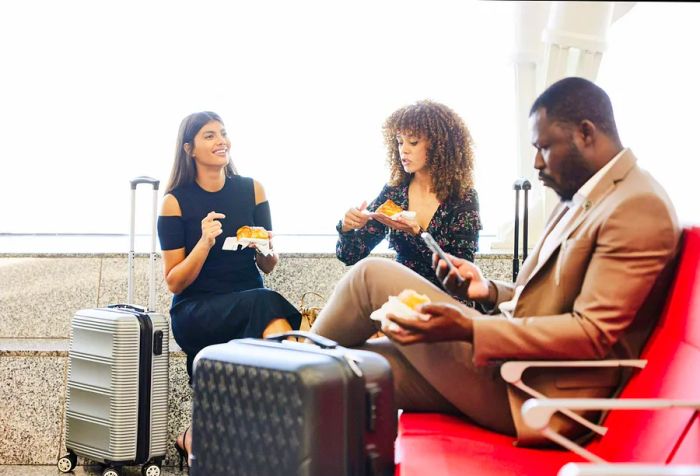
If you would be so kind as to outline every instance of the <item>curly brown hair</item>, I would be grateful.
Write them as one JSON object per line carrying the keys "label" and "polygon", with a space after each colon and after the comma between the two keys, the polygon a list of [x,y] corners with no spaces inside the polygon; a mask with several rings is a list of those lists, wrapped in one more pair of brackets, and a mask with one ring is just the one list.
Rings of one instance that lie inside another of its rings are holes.
{"label": "curly brown hair", "polygon": [[401,162],[397,134],[401,133],[427,138],[429,142],[427,154],[427,164],[432,180],[432,189],[441,203],[449,198],[458,199],[465,198],[473,187],[473,173],[474,161],[471,135],[464,122],[453,110],[442,104],[428,100],[423,100],[395,111],[385,122],[383,126],[384,141],[387,148],[387,159],[390,169],[390,185],[396,186],[410,181],[411,174],[404,171]]}

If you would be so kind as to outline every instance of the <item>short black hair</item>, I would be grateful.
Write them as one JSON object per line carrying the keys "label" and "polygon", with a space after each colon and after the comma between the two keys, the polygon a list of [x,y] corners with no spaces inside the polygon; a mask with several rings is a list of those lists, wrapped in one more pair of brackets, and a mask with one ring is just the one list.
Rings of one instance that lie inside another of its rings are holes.
{"label": "short black hair", "polygon": [[610,98],[604,90],[589,80],[578,77],[567,77],[552,84],[535,100],[530,110],[530,116],[540,109],[545,109],[549,120],[577,125],[584,120],[588,120],[592,122],[601,130],[610,137],[619,141],[619,139]]}

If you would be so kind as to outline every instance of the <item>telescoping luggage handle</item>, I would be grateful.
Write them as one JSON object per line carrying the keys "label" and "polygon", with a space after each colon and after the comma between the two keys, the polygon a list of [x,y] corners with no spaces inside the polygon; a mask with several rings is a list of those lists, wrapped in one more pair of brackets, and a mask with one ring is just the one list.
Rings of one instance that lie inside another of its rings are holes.
{"label": "telescoping luggage handle", "polygon": [[516,282],[520,264],[518,247],[519,241],[519,211],[520,207],[519,200],[520,190],[523,190],[524,197],[523,208],[523,236],[522,261],[524,262],[527,257],[528,243],[528,192],[531,188],[531,183],[526,179],[522,178],[515,181],[513,187],[515,191],[515,211],[514,234],[513,272],[513,282]]}
{"label": "telescoping luggage handle", "polygon": [[135,201],[136,189],[139,184],[150,184],[153,188],[152,220],[151,235],[151,250],[149,260],[149,293],[148,310],[155,311],[155,297],[156,293],[155,278],[156,244],[156,223],[159,180],[145,176],[140,176],[130,180],[131,196],[130,239],[130,245],[128,259],[128,289],[127,304],[134,304],[133,299],[133,295],[135,244]]}

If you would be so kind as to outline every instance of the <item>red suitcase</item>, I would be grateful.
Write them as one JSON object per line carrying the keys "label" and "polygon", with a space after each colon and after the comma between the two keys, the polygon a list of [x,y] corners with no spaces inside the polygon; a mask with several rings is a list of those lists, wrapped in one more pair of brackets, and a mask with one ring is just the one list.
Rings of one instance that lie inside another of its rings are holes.
{"label": "red suitcase", "polygon": [[[377,353],[343,348],[332,341],[313,334],[292,332],[269,339],[238,339],[225,344],[209,346],[196,355],[194,366],[192,475],[316,475],[321,476],[394,475],[394,442],[397,432],[397,411],[394,404],[392,375],[388,361]],[[286,341],[286,336],[305,336],[317,345]]]}

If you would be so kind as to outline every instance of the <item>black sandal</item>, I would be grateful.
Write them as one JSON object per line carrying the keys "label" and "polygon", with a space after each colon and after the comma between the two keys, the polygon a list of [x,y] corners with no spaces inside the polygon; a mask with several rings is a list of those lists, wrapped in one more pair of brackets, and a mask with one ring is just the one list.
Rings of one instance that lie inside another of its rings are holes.
{"label": "black sandal", "polygon": [[182,448],[178,443],[177,438],[174,444],[176,450],[179,456],[179,468],[181,472],[183,469],[183,460],[187,461],[189,467],[189,463],[188,456],[189,458],[188,452],[186,449],[186,441],[187,433],[190,428],[189,426],[183,433]]}

